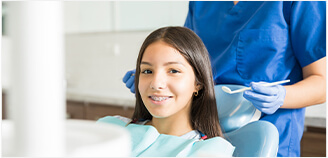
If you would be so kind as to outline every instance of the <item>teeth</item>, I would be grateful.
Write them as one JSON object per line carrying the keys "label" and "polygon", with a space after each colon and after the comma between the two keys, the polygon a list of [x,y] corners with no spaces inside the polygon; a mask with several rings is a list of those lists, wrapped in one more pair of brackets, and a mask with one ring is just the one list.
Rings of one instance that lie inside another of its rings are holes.
{"label": "teeth", "polygon": [[156,101],[162,101],[168,99],[170,97],[157,97],[151,96],[152,99]]}

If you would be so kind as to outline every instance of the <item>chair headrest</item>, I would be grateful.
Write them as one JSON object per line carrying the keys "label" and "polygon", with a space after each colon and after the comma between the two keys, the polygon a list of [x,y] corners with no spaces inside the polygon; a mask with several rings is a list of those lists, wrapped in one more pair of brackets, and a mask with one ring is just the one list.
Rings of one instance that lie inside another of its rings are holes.
{"label": "chair headrest", "polygon": [[218,112],[221,127],[224,133],[233,131],[234,130],[238,129],[251,121],[256,111],[256,109],[252,104],[251,102],[247,100],[243,97],[243,93],[228,94],[222,90],[222,86],[226,86],[233,90],[234,90],[246,87],[241,85],[222,84],[221,85],[217,85],[213,88],[215,88],[215,93]]}

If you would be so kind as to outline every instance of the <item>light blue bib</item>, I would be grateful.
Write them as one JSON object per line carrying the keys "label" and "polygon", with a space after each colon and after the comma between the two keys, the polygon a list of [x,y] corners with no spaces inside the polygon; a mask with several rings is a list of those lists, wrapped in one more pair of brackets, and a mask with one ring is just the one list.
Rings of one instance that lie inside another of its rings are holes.
{"label": "light blue bib", "polygon": [[[131,156],[134,157],[186,157],[209,156],[218,156],[231,157],[234,151],[235,147],[231,145],[228,141],[220,137],[217,137],[204,140],[192,139],[186,139],[176,136],[169,135],[163,134],[159,134],[157,130],[153,126],[147,125],[130,124],[125,128],[131,133],[132,143],[132,149]],[[98,122],[102,122],[116,124],[125,127],[126,123],[117,118],[111,116],[107,116],[98,120]]]}

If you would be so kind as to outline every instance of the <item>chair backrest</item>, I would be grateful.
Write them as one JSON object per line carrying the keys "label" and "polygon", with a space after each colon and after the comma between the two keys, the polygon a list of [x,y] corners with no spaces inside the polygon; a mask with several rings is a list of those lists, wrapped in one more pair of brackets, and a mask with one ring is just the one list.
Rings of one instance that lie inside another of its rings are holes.
{"label": "chair backrest", "polygon": [[247,100],[243,97],[243,93],[229,94],[222,91],[222,86],[226,86],[233,90],[241,88],[244,88],[244,86],[238,85],[232,85],[226,84],[224,85],[215,85],[215,91],[216,99],[221,127],[223,130],[225,138],[233,145],[236,147],[233,156],[244,157],[273,157],[277,155],[278,148],[279,142],[279,135],[277,130],[275,126],[269,122],[265,121],[254,121],[254,115],[257,111],[255,107]]}

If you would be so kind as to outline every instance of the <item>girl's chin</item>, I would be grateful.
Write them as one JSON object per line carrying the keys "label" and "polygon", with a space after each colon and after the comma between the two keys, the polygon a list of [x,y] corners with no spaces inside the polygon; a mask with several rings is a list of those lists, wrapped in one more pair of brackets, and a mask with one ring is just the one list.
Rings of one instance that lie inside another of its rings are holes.
{"label": "girl's chin", "polygon": [[150,111],[150,113],[153,117],[154,118],[161,119],[169,117],[166,115],[168,114],[155,113],[151,113]]}

